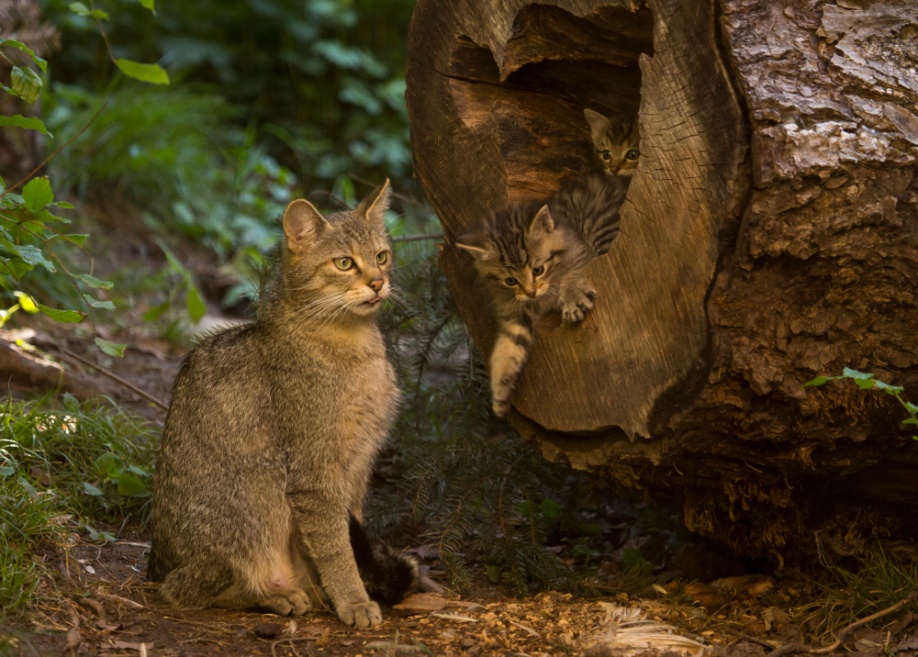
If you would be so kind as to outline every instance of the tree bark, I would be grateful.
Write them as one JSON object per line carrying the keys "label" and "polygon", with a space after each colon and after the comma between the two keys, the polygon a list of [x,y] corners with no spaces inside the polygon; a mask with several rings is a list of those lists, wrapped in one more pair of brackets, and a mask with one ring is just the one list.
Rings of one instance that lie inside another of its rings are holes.
{"label": "tree bark", "polygon": [[[546,3],[419,0],[410,30],[407,98],[417,174],[447,233],[441,259],[464,320],[483,355],[489,353],[495,329],[485,292],[453,239],[482,217],[508,203],[546,198],[593,157],[583,107],[614,113],[639,111],[642,156],[622,210],[621,233],[608,253],[592,262],[587,272],[599,293],[597,305],[580,327],[564,328],[556,316],[545,317],[537,329],[537,342],[513,399],[512,421],[523,435],[539,441],[546,456],[608,473],[620,483],[683,505],[687,527],[754,555],[789,553],[809,531],[843,524],[852,500],[872,506],[871,522],[913,511],[918,497],[918,446],[899,425],[901,410],[893,399],[838,386],[807,392],[802,384],[818,374],[838,374],[845,365],[874,372],[878,378],[918,391],[916,340],[918,276],[918,73],[918,9],[913,2],[700,0],[550,0]],[[884,475],[895,462],[896,481]]]}

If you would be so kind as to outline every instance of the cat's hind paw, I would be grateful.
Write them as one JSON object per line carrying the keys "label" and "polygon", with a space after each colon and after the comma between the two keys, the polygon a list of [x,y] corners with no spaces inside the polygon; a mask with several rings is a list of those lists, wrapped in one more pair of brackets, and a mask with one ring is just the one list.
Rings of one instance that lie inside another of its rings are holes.
{"label": "cat's hind paw", "polygon": [[347,625],[353,625],[359,628],[367,628],[379,625],[382,621],[382,615],[379,607],[377,603],[373,601],[347,603],[336,609],[339,619]]}
{"label": "cat's hind paw", "polygon": [[283,593],[271,597],[259,604],[259,606],[279,615],[284,616],[301,616],[312,609],[312,603],[308,595],[302,589],[292,589]]}
{"label": "cat's hind paw", "polygon": [[569,325],[580,323],[593,308],[596,295],[596,291],[591,288],[587,288],[578,292],[573,299],[565,302],[562,308],[562,320],[564,324]]}
{"label": "cat's hind paw", "polygon": [[510,406],[510,401],[507,399],[496,399],[496,398],[492,400],[492,409],[494,413],[497,417],[502,418],[506,417],[509,412]]}

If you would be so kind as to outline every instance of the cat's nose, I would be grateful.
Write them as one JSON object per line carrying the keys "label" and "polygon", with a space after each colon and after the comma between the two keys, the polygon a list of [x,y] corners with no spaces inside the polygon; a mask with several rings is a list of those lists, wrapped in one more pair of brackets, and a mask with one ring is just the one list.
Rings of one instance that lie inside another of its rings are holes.
{"label": "cat's nose", "polygon": [[374,278],[368,281],[368,286],[372,288],[375,292],[379,292],[383,286],[384,280],[380,277]]}
{"label": "cat's nose", "polygon": [[535,298],[537,294],[537,290],[534,288],[530,289],[525,290],[526,295],[532,298]]}

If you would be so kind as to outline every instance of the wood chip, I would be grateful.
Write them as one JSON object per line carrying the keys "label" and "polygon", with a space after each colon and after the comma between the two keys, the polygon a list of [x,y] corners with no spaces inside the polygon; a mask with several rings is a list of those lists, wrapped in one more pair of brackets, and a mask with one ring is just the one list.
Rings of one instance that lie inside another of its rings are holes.
{"label": "wood chip", "polygon": [[408,616],[420,614],[424,614],[445,609],[450,602],[439,594],[433,593],[419,593],[407,597],[403,601],[392,608],[393,614],[401,616]]}

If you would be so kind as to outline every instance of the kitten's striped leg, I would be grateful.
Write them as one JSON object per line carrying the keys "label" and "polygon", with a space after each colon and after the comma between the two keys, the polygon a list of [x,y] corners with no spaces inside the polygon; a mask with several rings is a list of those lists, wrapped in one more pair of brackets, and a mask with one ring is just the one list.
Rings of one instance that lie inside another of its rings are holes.
{"label": "kitten's striped leg", "polygon": [[526,317],[523,324],[515,320],[506,320],[502,322],[490,359],[490,369],[493,411],[499,417],[505,417],[509,410],[511,396],[520,373],[525,365],[533,339],[531,318]]}

